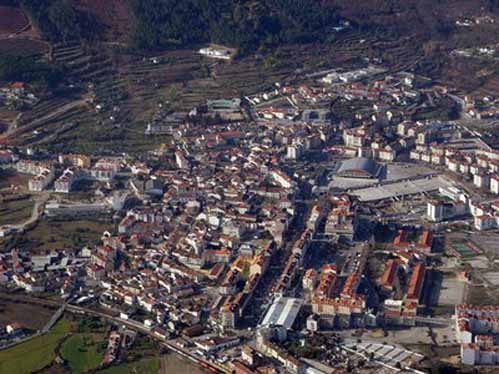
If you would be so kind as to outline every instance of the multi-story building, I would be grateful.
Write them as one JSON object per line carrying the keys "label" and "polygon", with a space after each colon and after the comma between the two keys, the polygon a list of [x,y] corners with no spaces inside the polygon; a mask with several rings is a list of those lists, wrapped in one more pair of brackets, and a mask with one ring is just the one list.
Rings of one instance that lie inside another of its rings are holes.
{"label": "multi-story building", "polygon": [[86,178],[86,174],[83,169],[76,167],[72,167],[65,170],[61,176],[55,181],[54,186],[56,192],[63,193],[69,193],[72,189],[75,183],[85,178]]}
{"label": "multi-story building", "polygon": [[29,189],[30,191],[34,191],[38,192],[42,191],[54,180],[55,176],[54,170],[51,168],[42,168],[39,173],[31,178],[28,183]]}

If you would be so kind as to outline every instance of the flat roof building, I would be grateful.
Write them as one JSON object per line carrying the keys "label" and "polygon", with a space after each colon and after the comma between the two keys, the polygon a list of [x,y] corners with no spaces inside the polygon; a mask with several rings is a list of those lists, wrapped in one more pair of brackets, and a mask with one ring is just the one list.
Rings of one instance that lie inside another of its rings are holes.
{"label": "flat roof building", "polygon": [[264,318],[259,327],[262,328],[266,328],[274,330],[274,335],[280,340],[285,340],[287,335],[287,330],[290,330],[294,323],[300,311],[303,304],[303,300],[295,298],[291,298],[279,296],[275,300],[265,315]]}

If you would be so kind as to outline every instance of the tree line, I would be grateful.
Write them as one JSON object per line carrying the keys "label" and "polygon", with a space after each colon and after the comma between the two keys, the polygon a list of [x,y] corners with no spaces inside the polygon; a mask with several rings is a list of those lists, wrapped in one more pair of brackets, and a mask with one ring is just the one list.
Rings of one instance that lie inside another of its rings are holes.
{"label": "tree line", "polygon": [[330,27],[334,26],[339,20],[335,9],[326,3],[315,0],[263,0],[257,1],[235,0],[126,0],[135,20],[131,36],[131,46],[136,49],[149,50],[211,42],[218,43],[238,48],[240,53],[244,54],[264,46],[271,46],[281,43],[298,43],[324,40]]}
{"label": "tree line", "polygon": [[35,24],[42,32],[47,39],[54,42],[58,42],[71,40],[92,39],[98,36],[101,29],[101,26],[91,14],[76,10],[71,1],[72,0],[20,0],[21,7],[28,13]]}
{"label": "tree line", "polygon": [[64,77],[64,70],[56,66],[38,61],[33,57],[24,57],[18,56],[4,55],[0,57],[0,81],[20,81],[45,86],[52,88],[56,87],[58,83],[60,83]]}

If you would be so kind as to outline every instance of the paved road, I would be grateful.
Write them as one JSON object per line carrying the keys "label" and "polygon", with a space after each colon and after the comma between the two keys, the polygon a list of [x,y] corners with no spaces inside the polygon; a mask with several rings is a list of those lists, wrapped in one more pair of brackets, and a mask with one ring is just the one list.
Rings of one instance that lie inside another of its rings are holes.
{"label": "paved road", "polygon": [[419,323],[421,323],[433,325],[445,326],[449,326],[454,324],[454,319],[450,318],[446,319],[441,318],[425,317],[415,317],[415,321]]}

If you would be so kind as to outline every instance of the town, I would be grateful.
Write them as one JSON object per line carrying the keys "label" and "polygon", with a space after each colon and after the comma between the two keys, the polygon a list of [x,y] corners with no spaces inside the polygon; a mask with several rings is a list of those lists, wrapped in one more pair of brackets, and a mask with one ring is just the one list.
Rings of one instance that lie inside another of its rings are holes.
{"label": "town", "polygon": [[[431,365],[425,346],[438,345],[447,361],[460,368],[475,365],[499,365],[499,336],[497,300],[499,240],[499,148],[485,139],[484,131],[499,131],[499,98],[466,96],[412,72],[393,72],[372,60],[354,68],[322,71],[291,82],[276,82],[270,89],[251,96],[212,99],[184,114],[161,106],[143,131],[151,138],[167,135],[169,140],[138,156],[127,154],[55,154],[38,147],[10,147],[4,144],[0,150],[1,175],[0,268],[1,297],[31,297],[58,306],[58,311],[106,318],[116,326],[109,334],[103,365],[113,364],[139,332],[161,342],[165,347],[218,373],[322,373],[425,372]],[[58,242],[54,237],[34,246],[24,238],[46,226],[62,230],[74,221],[81,235]],[[0,346],[8,346],[35,333],[14,320],[0,327]],[[30,105],[37,100],[21,82],[0,90],[8,105]],[[208,58],[230,59],[230,53],[210,48],[199,51]],[[93,222],[94,241],[87,242],[84,222]]]}

